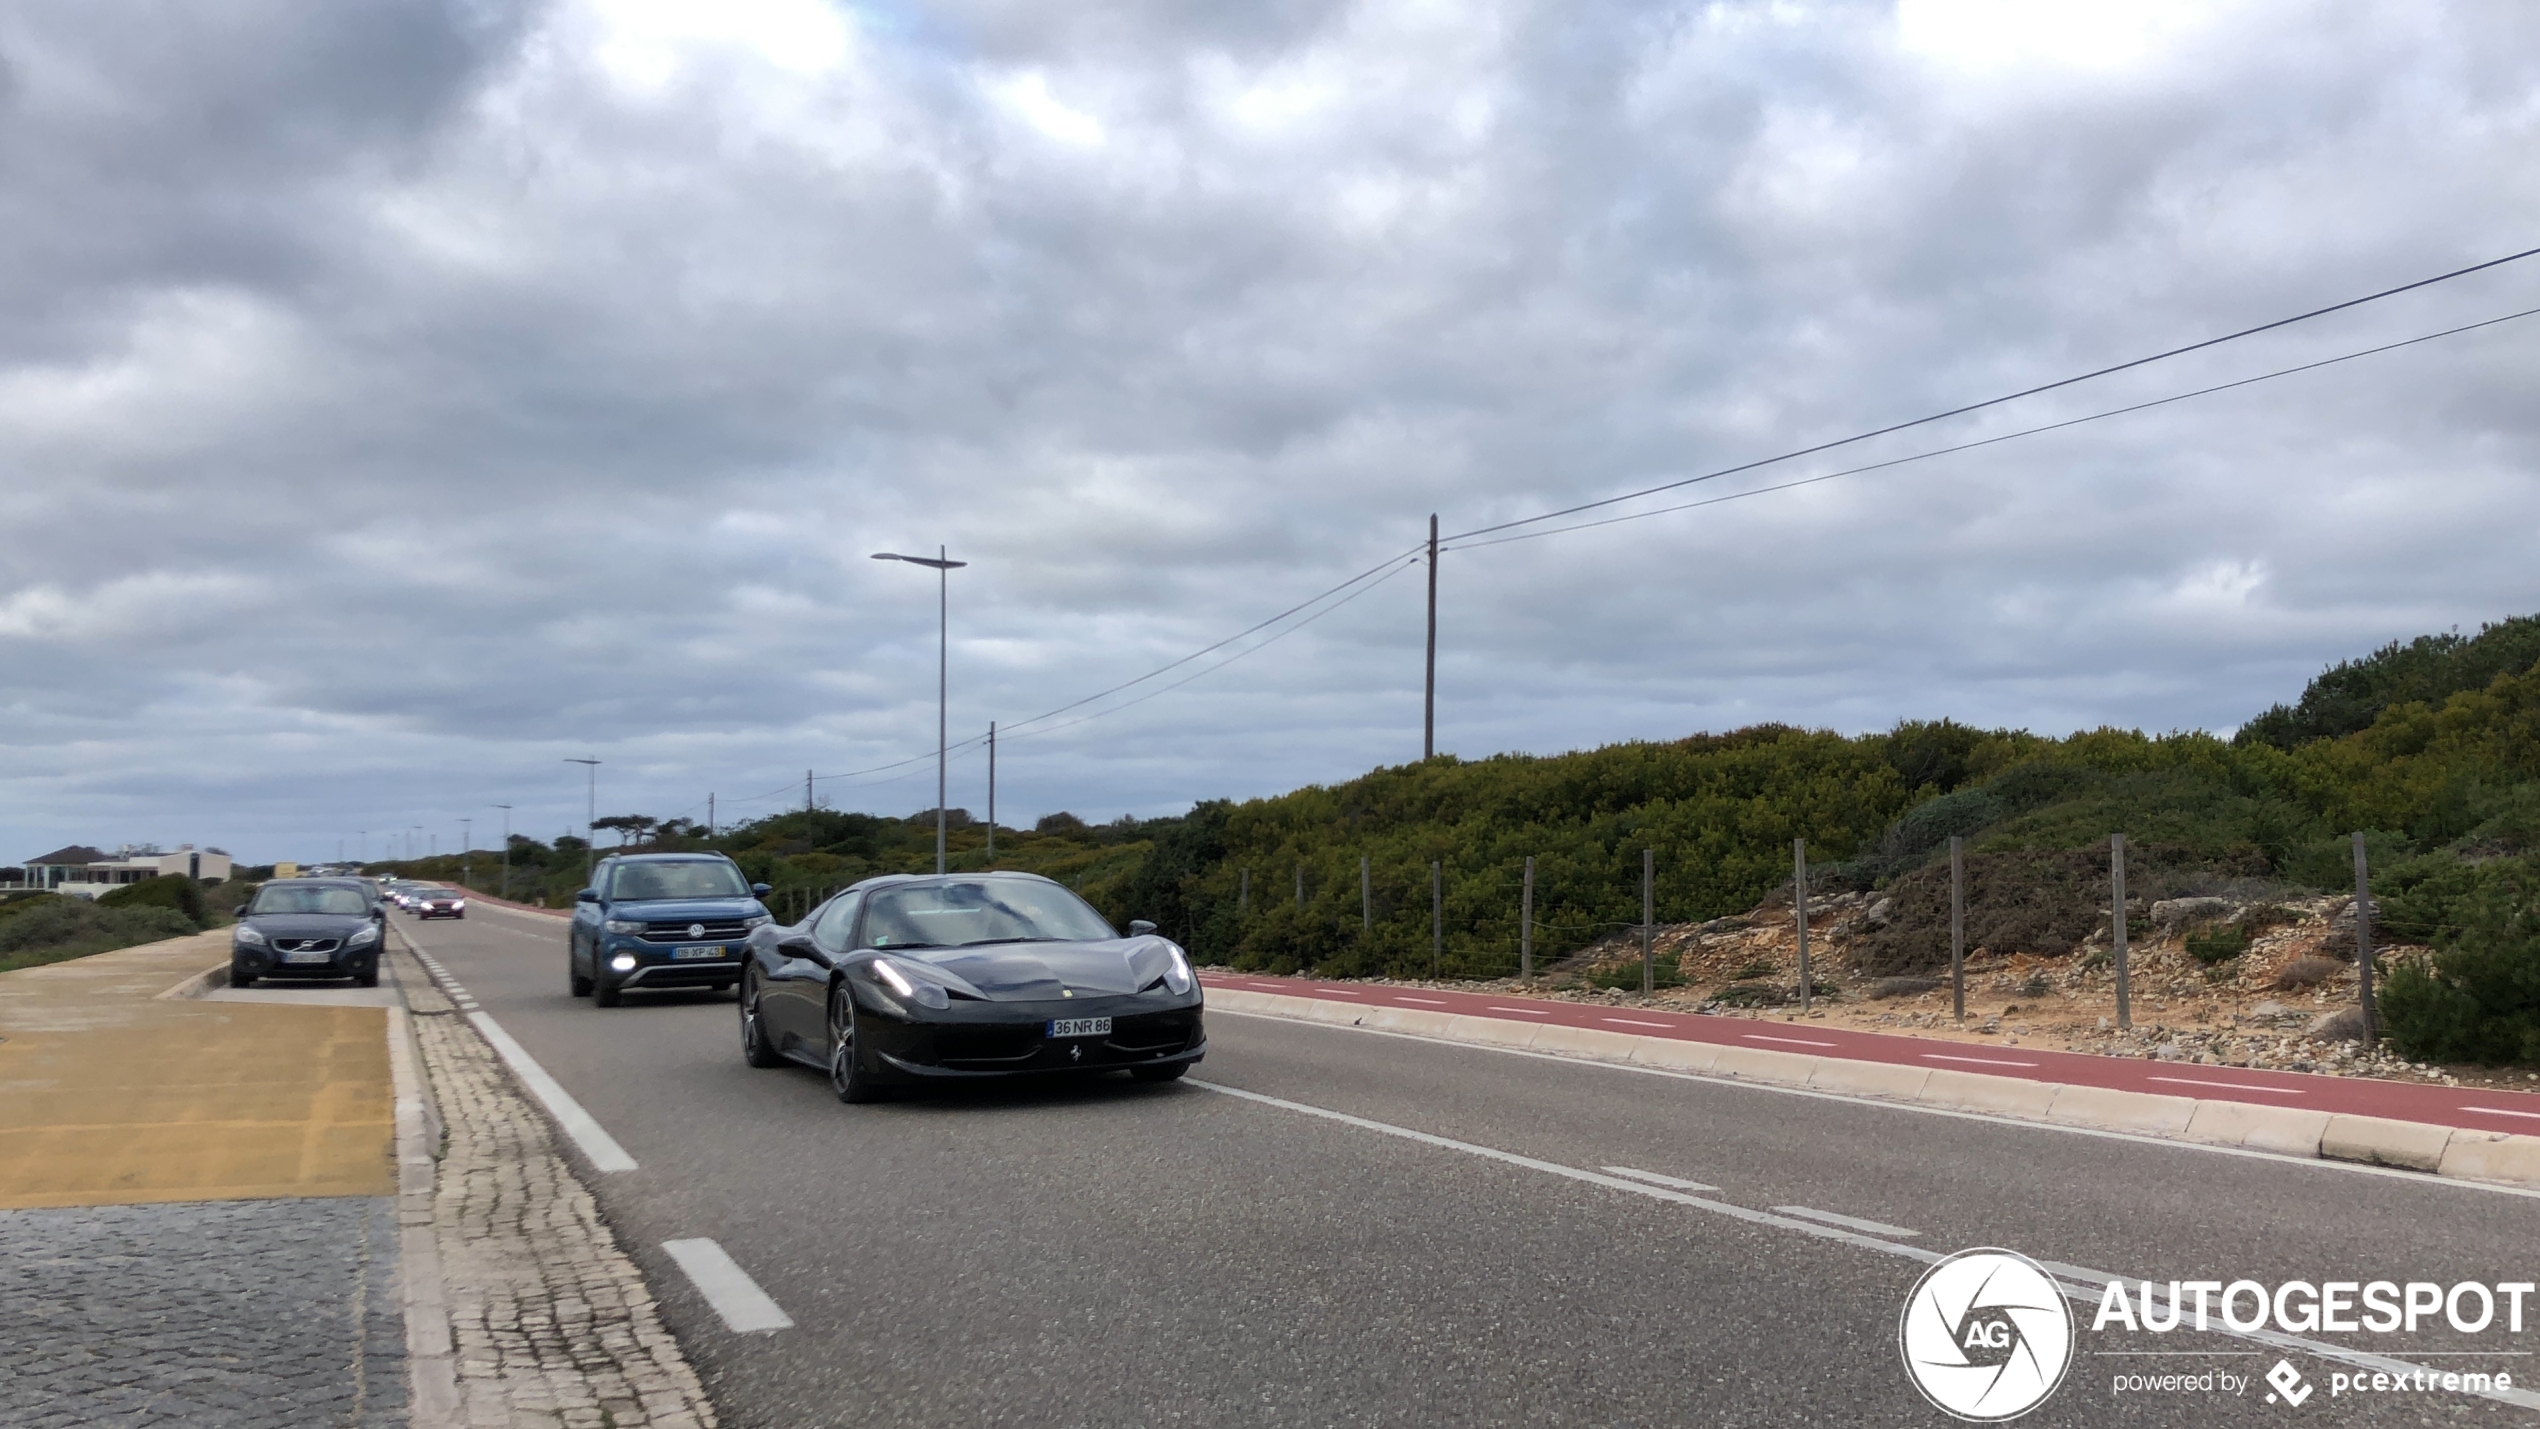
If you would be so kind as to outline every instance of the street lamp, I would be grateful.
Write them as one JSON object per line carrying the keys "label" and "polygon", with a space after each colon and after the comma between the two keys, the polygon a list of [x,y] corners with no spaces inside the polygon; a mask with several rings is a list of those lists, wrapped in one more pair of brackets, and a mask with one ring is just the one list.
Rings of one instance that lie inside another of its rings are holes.
{"label": "street lamp", "polygon": [[561,761],[585,765],[589,776],[588,813],[586,820],[586,884],[593,872],[594,860],[592,845],[595,837],[596,803],[596,768],[603,762],[596,758],[567,758]]}
{"label": "street lamp", "polygon": [[938,792],[936,842],[936,871],[939,876],[947,871],[946,838],[947,759],[948,621],[948,571],[969,563],[945,559],[944,547],[939,546],[939,556],[934,558],[893,553],[873,553],[872,559],[896,561],[934,568],[939,572],[939,725]]}
{"label": "street lamp", "polygon": [[507,817],[514,806],[500,804],[491,806],[504,811],[503,824],[503,840],[501,858],[501,897],[508,899],[509,895],[508,880],[509,826]]}

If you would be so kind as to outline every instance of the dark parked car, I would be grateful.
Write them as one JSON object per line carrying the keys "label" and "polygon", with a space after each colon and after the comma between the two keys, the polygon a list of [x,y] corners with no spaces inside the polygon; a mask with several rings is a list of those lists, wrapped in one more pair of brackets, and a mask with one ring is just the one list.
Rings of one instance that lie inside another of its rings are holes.
{"label": "dark parked car", "polygon": [[1184,951],[1141,920],[1122,938],[1093,907],[1050,879],[1018,872],[872,878],[835,896],[797,926],[761,928],[751,935],[739,1002],[743,1058],[757,1068],[794,1061],[822,1069],[843,1102],[868,1102],[890,1087],[1049,1073],[1128,1071],[1142,1081],[1178,1078],[1206,1053],[1202,993]]}
{"label": "dark parked car", "polygon": [[364,988],[377,986],[383,915],[360,882],[349,879],[287,879],[268,882],[259,888],[233,928],[230,986],[244,989],[258,980],[305,977],[350,978]]}
{"label": "dark parked car", "polygon": [[579,892],[568,938],[569,988],[575,996],[591,996],[599,1007],[616,1007],[624,990],[730,989],[740,975],[746,936],[774,920],[757,898],[770,890],[763,884],[752,885],[733,861],[718,854],[639,854],[611,856],[597,864],[591,886]]}
{"label": "dark parked car", "polygon": [[414,910],[419,920],[441,917],[461,919],[465,916],[465,891],[441,886],[421,889],[416,896]]}

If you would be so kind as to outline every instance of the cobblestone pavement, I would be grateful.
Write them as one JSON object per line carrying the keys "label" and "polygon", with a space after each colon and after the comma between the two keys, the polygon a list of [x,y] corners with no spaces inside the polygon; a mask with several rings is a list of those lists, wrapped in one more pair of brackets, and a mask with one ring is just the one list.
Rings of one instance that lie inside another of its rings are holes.
{"label": "cobblestone pavement", "polygon": [[484,1040],[401,957],[400,973],[415,1012],[415,1035],[448,1138],[432,1209],[464,1420],[470,1426],[553,1429],[704,1429],[717,1423],[710,1402],[676,1342],[663,1325],[637,1266],[617,1244],[590,1195],[556,1147],[546,1119],[519,1091]]}
{"label": "cobblestone pavement", "polygon": [[407,1385],[404,1327],[394,1283],[398,1241],[394,1201],[384,1196],[176,1203],[0,1211],[0,1425],[38,1429],[75,1425],[181,1425],[196,1429],[307,1429],[309,1425],[385,1429],[406,1424]]}

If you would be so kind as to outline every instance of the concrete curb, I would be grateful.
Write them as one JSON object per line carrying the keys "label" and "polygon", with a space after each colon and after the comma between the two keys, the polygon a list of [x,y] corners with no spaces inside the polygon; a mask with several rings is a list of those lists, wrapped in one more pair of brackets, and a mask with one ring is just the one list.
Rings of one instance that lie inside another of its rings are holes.
{"label": "concrete curb", "polygon": [[400,1245],[399,1281],[409,1365],[409,1421],[414,1429],[459,1429],[464,1420],[448,1304],[435,1227],[436,1138],[432,1132],[429,1101],[412,1036],[410,1012],[402,1006],[389,1009],[387,1036],[393,1081]]}
{"label": "concrete curb", "polygon": [[229,968],[224,960],[155,995],[154,1000],[166,1001],[199,999],[214,991],[227,988]]}
{"label": "concrete curb", "polygon": [[1243,990],[1211,988],[1207,1003],[1221,1010],[1394,1032],[1446,1041],[1522,1050],[1951,1110],[2158,1137],[2300,1157],[2351,1161],[2526,1189],[2540,1189],[2540,1137],[2229,1101],[2200,1099],[1784,1052],[1574,1027],[1372,1006]]}

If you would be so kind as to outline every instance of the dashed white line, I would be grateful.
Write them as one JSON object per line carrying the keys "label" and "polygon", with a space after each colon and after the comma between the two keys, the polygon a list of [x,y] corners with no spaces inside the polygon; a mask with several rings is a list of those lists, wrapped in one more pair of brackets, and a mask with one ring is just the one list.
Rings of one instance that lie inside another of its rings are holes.
{"label": "dashed white line", "polygon": [[1687,1192],[1718,1192],[1718,1187],[1654,1172],[1619,1166],[1608,1166],[1600,1169],[1606,1173],[1634,1179]]}
{"label": "dashed white line", "polygon": [[2307,1095],[2305,1091],[2289,1088],[2235,1083],[2195,1078],[2152,1075],[2145,1078],[2151,1081],[2226,1089],[2238,1091],[2266,1093],[2296,1096]]}
{"label": "dashed white line", "polygon": [[2535,1119],[2540,1119],[2540,1113],[2488,1107],[2462,1105],[2457,1109],[2467,1112]]}
{"label": "dashed white line", "polygon": [[1443,1001],[1402,995],[1397,995],[1396,1001],[1441,1007],[1449,1005]]}
{"label": "dashed white line", "polygon": [[774,1331],[792,1327],[794,1323],[715,1240],[704,1238],[664,1241],[663,1247],[731,1330],[742,1333]]}
{"label": "dashed white line", "polygon": [[1802,1217],[1844,1227],[1873,1235],[1892,1237],[1914,1237],[1920,1235],[1919,1231],[1870,1220],[1793,1205],[1785,1205],[1772,1208],[1782,1214]]}
{"label": "dashed white line", "polygon": [[1673,1030],[1675,1024],[1645,1020],[1609,1016],[1600,1019],[1605,1022],[1623,1025]]}
{"label": "dashed white line", "polygon": [[1926,1053],[1917,1055],[1927,1059],[1982,1065],[2033,1068],[2040,1066],[2038,1062],[1964,1056],[1948,1054]]}
{"label": "dashed white line", "polygon": [[1829,1048],[1838,1047],[1838,1043],[1786,1037],[1763,1034],[1740,1034],[1745,1040],[1750,1040],[1816,1047]]}
{"label": "dashed white line", "polygon": [[1549,1011],[1538,1009],[1530,1009],[1490,1005],[1487,1010],[1530,1016],[1547,1017],[1554,1015]]}

